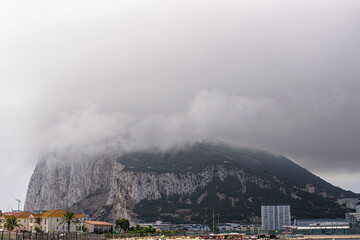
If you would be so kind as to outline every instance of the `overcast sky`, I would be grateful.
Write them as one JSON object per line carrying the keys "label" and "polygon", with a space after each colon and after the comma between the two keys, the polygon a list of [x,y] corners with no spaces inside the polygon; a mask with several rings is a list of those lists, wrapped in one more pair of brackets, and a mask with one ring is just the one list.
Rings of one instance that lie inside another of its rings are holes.
{"label": "overcast sky", "polygon": [[76,1],[0,1],[0,179],[1,185],[0,210],[17,209],[16,197],[24,200],[29,179],[37,161],[44,153],[72,148],[90,152],[118,148],[130,151],[150,147],[167,147],[193,140],[222,139],[245,146],[259,148],[284,155],[336,185],[360,193],[360,77],[360,1],[302,0],[266,1],[188,1],[184,0],[176,1],[99,1],[80,0]]}

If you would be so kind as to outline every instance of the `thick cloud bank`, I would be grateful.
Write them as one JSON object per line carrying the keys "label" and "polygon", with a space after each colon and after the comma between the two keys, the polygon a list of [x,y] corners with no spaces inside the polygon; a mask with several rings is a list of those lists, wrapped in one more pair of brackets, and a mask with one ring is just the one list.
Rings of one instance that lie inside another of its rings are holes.
{"label": "thick cloud bank", "polygon": [[36,162],[48,154],[78,154],[77,159],[85,158],[85,154],[98,154],[104,151],[120,152],[154,148],[165,150],[170,146],[181,146],[188,141],[214,139],[221,139],[240,145],[287,155],[298,163],[326,178],[330,176],[334,183],[358,191],[360,163],[359,93],[360,89],[360,20],[358,0],[304,0],[300,1],[236,0],[176,0],[170,1],[154,0],[62,1],[0,1],[0,183],[15,179],[11,186],[5,186],[9,194],[0,198],[0,209],[5,210],[17,205],[14,199],[25,195],[28,180]]}
{"label": "thick cloud bank", "polygon": [[87,154],[100,154],[108,152],[122,153],[140,150],[157,149],[164,150],[197,140],[204,140],[221,139],[248,147],[267,149],[276,153],[287,153],[297,158],[305,164],[307,159],[320,159],[310,165],[313,169],[344,168],[350,170],[358,161],[360,153],[356,146],[359,142],[353,141],[360,135],[360,129],[354,127],[360,119],[360,102],[358,96],[348,96],[342,91],[335,89],[331,92],[323,95],[313,92],[300,94],[289,94],[278,100],[266,97],[244,97],[227,94],[218,90],[206,91],[201,91],[191,100],[183,111],[167,114],[149,114],[141,116],[124,112],[113,111],[109,112],[102,111],[95,104],[85,103],[76,111],[58,113],[58,119],[42,137],[46,140],[41,142],[42,152],[70,155],[71,152]]}

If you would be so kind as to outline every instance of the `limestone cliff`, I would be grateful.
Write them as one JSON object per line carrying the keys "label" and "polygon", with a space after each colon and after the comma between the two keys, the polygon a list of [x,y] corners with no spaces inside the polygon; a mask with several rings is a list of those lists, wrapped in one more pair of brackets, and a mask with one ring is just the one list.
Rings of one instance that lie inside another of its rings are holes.
{"label": "limestone cliff", "polygon": [[[46,159],[38,163],[30,180],[25,206],[26,210],[51,209],[56,208],[67,209],[88,214],[94,219],[112,220],[123,217],[139,220],[151,221],[159,219],[177,222],[208,222],[213,208],[220,213],[223,220],[236,221],[258,221],[260,206],[262,202],[285,202],[291,204],[293,208],[292,213],[300,217],[310,217],[313,211],[301,210],[301,207],[309,203],[321,212],[331,214],[335,217],[344,213],[344,209],[335,203],[335,197],[353,195],[327,183],[284,157],[272,155],[264,152],[234,149],[229,147],[199,144],[188,149],[175,152],[163,153],[136,153],[119,156],[104,155],[84,161],[52,159]],[[327,197],[321,196],[322,192],[328,192]],[[311,191],[307,190],[311,184]]]}

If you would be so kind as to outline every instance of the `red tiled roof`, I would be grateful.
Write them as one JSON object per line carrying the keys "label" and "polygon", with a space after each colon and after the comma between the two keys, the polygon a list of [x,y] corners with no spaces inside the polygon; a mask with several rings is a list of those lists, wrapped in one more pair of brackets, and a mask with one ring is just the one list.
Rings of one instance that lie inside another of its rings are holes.
{"label": "red tiled roof", "polygon": [[4,212],[6,213],[2,213],[2,215],[4,218],[8,218],[15,215],[15,213],[13,212]]}

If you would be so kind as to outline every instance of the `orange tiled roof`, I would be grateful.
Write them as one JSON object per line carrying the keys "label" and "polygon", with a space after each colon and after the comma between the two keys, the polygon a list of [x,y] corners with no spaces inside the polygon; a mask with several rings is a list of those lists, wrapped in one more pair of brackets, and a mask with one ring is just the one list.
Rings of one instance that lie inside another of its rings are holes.
{"label": "orange tiled roof", "polygon": [[99,221],[84,221],[87,223],[94,225],[108,225],[109,227],[109,225],[113,226],[113,224],[107,222]]}
{"label": "orange tiled roof", "polygon": [[[28,218],[31,214],[34,218],[47,217],[60,217],[60,218],[64,217],[64,215],[65,211],[57,209],[55,209],[43,213],[41,214],[36,214],[29,212],[26,211],[22,212],[16,212],[18,213],[13,212],[9,212],[3,213],[3,217],[6,219],[12,216],[14,216],[17,218]],[[84,218],[86,217],[82,214],[75,214],[75,217],[78,218]]]}
{"label": "orange tiled roof", "polygon": [[[55,209],[53,210],[52,210],[45,212],[41,214],[41,217],[64,217],[64,215],[65,211],[59,209]],[[75,214],[75,217],[78,218],[85,218],[85,216],[81,214]]]}
{"label": "orange tiled roof", "polygon": [[33,213],[26,211],[22,212],[16,213],[13,215],[17,218],[27,218]]}
{"label": "orange tiled roof", "polygon": [[45,212],[40,215],[43,217],[63,217],[63,215],[65,212],[65,211],[57,209],[53,209],[55,210],[52,210]]}

